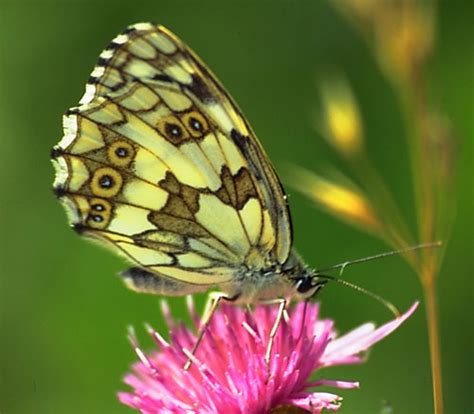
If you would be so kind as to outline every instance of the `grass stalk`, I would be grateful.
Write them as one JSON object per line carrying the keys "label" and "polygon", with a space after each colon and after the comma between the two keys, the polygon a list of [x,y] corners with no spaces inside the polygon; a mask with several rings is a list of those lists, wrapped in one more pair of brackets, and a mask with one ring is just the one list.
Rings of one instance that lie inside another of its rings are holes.
{"label": "grass stalk", "polygon": [[428,331],[431,367],[432,375],[432,383],[434,406],[434,410],[435,414],[443,414],[444,410],[442,378],[441,355],[438,324],[438,312],[436,296],[436,290],[435,283],[433,283],[433,274],[426,274],[423,279],[428,279],[424,284],[424,289],[425,307]]}

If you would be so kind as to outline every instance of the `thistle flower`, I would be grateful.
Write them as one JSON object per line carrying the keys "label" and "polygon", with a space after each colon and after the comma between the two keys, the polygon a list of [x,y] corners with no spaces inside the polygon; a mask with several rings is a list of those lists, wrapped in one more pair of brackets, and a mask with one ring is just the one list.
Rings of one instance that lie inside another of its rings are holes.
{"label": "thistle flower", "polygon": [[[402,316],[376,329],[375,324],[367,323],[338,338],[331,319],[319,319],[319,304],[300,303],[291,309],[278,328],[269,365],[264,361],[269,334],[277,314],[277,306],[258,305],[252,313],[235,306],[222,305],[214,315],[195,357],[190,356],[190,351],[196,339],[195,334],[182,324],[175,325],[169,315],[165,315],[171,330],[169,343],[164,340],[157,331],[150,329],[150,333],[158,346],[159,350],[146,354],[132,337],[132,343],[139,358],[132,368],[132,372],[125,377],[125,383],[133,388],[133,392],[121,392],[118,396],[122,403],[147,414],[174,413],[224,413],[229,414],[246,413],[250,414],[295,412],[321,413],[323,409],[335,411],[339,408],[342,398],[335,394],[317,390],[321,385],[344,389],[358,388],[358,382],[333,380],[320,378],[312,381],[311,377],[318,369],[337,365],[362,363],[364,359],[363,352],[398,328],[416,310],[417,302]],[[189,372],[183,369],[188,357],[194,360]],[[197,327],[198,320],[192,307],[191,312]]]}

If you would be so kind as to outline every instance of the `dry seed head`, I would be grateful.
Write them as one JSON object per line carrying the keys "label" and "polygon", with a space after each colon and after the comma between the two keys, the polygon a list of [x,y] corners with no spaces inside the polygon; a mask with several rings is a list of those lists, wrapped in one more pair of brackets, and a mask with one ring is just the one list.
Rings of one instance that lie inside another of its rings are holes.
{"label": "dry seed head", "polygon": [[323,108],[324,134],[326,138],[334,148],[345,156],[352,157],[361,151],[363,144],[363,129],[357,105],[353,95],[347,83],[341,79],[324,82],[320,89]]}
{"label": "dry seed head", "polygon": [[383,69],[390,75],[401,79],[405,79],[421,66],[432,51],[434,41],[435,25],[434,12],[427,2],[421,3],[407,1],[396,3],[385,2],[384,7],[380,7],[374,19],[376,50]]}
{"label": "dry seed head", "polygon": [[293,185],[311,199],[317,205],[340,219],[362,228],[368,231],[375,233],[380,231],[381,225],[376,215],[371,203],[361,192],[339,184],[332,182],[304,169],[296,168],[294,174]]}

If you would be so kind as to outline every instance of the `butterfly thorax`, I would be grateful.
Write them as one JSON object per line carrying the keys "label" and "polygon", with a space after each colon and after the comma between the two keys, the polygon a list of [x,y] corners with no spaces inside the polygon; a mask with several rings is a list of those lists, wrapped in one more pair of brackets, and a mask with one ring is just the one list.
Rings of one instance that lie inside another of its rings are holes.
{"label": "butterfly thorax", "polygon": [[219,289],[236,303],[247,304],[259,302],[269,301],[281,298],[292,298],[298,300],[302,300],[315,294],[308,289],[302,292],[299,288],[302,284],[302,281],[313,281],[311,287],[315,287],[315,276],[313,271],[308,267],[297,253],[292,251],[287,261],[283,264],[275,263],[262,268],[242,268],[239,272],[238,276],[230,282],[225,284],[219,285]]}

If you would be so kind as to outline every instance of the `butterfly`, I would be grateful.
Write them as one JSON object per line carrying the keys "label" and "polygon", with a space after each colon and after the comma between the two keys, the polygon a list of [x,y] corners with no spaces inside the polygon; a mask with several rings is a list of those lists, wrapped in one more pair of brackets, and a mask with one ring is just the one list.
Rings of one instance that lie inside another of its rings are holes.
{"label": "butterfly", "polygon": [[[283,187],[268,157],[239,108],[217,79],[194,52],[164,26],[141,22],[129,27],[115,38],[100,55],[79,105],[68,110],[63,117],[64,136],[51,152],[56,174],[53,190],[67,211],[72,228],[81,235],[98,241],[127,258],[134,266],[122,274],[127,285],[136,291],[173,296],[185,295],[217,288],[212,298],[212,305],[203,322],[204,327],[221,300],[246,304],[276,300],[280,305],[280,319],[289,298],[304,299],[312,296],[327,282],[305,264],[293,248],[290,212]],[[267,355],[271,352],[271,336]]]}

